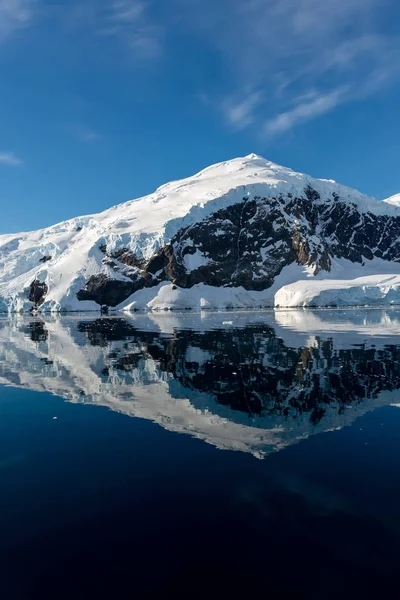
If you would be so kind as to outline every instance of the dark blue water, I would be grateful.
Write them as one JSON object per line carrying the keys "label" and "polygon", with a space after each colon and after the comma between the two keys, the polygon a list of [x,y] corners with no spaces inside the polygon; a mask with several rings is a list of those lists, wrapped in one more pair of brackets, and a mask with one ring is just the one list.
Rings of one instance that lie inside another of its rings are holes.
{"label": "dark blue water", "polygon": [[178,316],[98,319],[90,317],[0,320],[0,583],[3,598],[153,598],[162,594],[171,597],[207,597],[338,598],[391,597],[398,579],[400,538],[400,408],[400,359],[399,314],[394,312],[307,313],[315,316],[276,317],[271,314]]}

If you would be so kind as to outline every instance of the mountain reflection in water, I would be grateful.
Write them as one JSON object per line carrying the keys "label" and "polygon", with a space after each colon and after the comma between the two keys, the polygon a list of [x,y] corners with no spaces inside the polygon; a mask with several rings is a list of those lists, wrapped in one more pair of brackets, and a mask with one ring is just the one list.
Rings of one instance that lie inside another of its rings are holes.
{"label": "mountain reflection in water", "polygon": [[72,402],[99,404],[127,415],[151,420],[169,430],[195,436],[219,448],[249,452],[260,458],[311,435],[349,425],[359,416],[381,405],[395,404],[400,382],[400,310],[364,310],[340,311],[302,311],[184,314],[174,313],[143,314],[126,318],[83,316],[33,318],[19,317],[0,320],[0,383],[49,392]]}

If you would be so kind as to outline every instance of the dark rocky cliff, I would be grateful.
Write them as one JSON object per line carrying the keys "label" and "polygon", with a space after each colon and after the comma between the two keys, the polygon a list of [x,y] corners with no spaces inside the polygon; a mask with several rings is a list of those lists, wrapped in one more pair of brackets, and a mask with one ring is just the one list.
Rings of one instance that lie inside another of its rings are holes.
{"label": "dark rocky cliff", "polygon": [[79,300],[93,300],[100,305],[116,306],[140,289],[153,286],[163,281],[170,281],[175,285],[185,289],[201,282],[211,286],[237,287],[241,286],[248,290],[263,290],[269,288],[285,266],[295,263],[312,267],[315,274],[322,270],[330,271],[332,257],[343,258],[360,264],[375,257],[392,261],[400,261],[400,217],[361,212],[356,205],[342,199],[336,194],[323,199],[316,190],[307,186],[302,197],[284,196],[243,198],[242,202],[215,212],[205,219],[180,230],[171,240],[146,262],[136,256],[126,248],[110,254],[105,246],[100,249],[105,253],[103,262],[115,272],[125,276],[125,280],[102,274],[93,276],[77,294]]}

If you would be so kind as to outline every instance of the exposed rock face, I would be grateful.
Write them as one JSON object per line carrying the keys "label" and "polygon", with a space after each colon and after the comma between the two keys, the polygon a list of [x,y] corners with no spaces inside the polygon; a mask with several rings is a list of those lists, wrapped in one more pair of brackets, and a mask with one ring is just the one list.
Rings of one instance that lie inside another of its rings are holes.
{"label": "exposed rock face", "polygon": [[118,262],[124,265],[132,267],[141,268],[144,266],[145,262],[143,259],[138,258],[136,254],[125,247],[111,253],[110,256],[112,258],[117,259]]}
{"label": "exposed rock face", "polygon": [[[270,287],[284,266],[294,262],[305,264],[317,263],[319,256],[318,249],[312,255],[307,241],[306,232],[297,227],[288,225],[284,217],[278,199],[269,200],[256,197],[215,213],[205,221],[194,225],[180,232],[172,241],[174,260],[170,259],[166,271],[167,277],[172,272],[177,275],[174,282],[181,287],[190,287],[197,283],[219,286],[241,286],[249,290],[261,290]],[[199,257],[199,263],[203,260],[204,264],[189,270],[184,265],[191,265],[191,259],[195,256]]]}
{"label": "exposed rock face", "polygon": [[79,300],[92,300],[102,306],[104,305],[114,307],[127,298],[136,291],[134,282],[115,280],[111,279],[104,274],[99,274],[91,277],[83,289],[78,292],[77,296]]}
{"label": "exposed rock face", "polygon": [[[394,261],[400,259],[400,218],[362,213],[353,205],[336,198],[334,202],[321,202],[318,193],[308,187],[303,198],[255,198],[217,212],[206,220],[181,231],[173,240],[166,256],[165,275],[181,287],[190,287],[196,283],[202,282],[212,285],[242,286],[249,290],[260,290],[268,288],[284,266],[294,263],[313,266],[315,274],[321,270],[330,271],[331,257],[344,258],[361,264],[364,258],[369,259],[376,257]],[[204,258],[204,264],[191,270],[185,269],[185,263],[190,264],[190,256],[200,253]],[[154,271],[151,261],[148,269]]]}
{"label": "exposed rock face", "polygon": [[[321,271],[331,271],[331,257],[344,258],[361,265],[364,259],[380,258],[393,261],[400,261],[400,218],[391,216],[361,212],[355,204],[344,201],[336,194],[329,198],[322,198],[316,190],[309,186],[304,189],[304,197],[293,197],[289,194],[270,198],[261,197],[245,198],[235,205],[216,211],[204,220],[182,229],[147,262],[139,258],[125,247],[108,255],[102,260],[115,271],[123,272],[132,282],[121,282],[105,275],[93,276],[78,294],[79,300],[93,300],[100,304],[115,306],[136,291],[168,280],[179,287],[188,288],[199,283],[215,286],[243,287],[247,290],[263,290],[269,288],[285,266],[294,263],[311,266],[316,274]],[[131,268],[124,271],[124,265]]]}
{"label": "exposed rock face", "polygon": [[30,286],[29,295],[29,301],[35,303],[35,306],[38,307],[44,302],[46,295],[48,291],[48,287],[46,283],[41,282],[38,280],[34,280]]}

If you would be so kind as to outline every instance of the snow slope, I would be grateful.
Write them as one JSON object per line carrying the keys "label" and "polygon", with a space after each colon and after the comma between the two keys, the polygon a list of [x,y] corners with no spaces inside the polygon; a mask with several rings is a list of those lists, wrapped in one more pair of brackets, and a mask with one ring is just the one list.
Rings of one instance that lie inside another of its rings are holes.
{"label": "snow slope", "polygon": [[296,282],[281,286],[274,296],[274,305],[284,307],[329,306],[378,306],[394,304],[400,304],[400,264],[378,259],[365,262],[364,266],[345,261],[336,260],[330,273],[321,277],[321,272],[318,277],[299,278]]}
{"label": "snow slope", "polygon": [[384,202],[388,203],[394,206],[399,207],[400,205],[400,194],[396,194],[384,200]]}
{"label": "snow slope", "polygon": [[[343,200],[353,203],[362,212],[400,217],[400,209],[387,202],[379,202],[330,180],[316,179],[279,166],[252,153],[245,158],[238,158],[208,167],[192,177],[164,185],[148,196],[123,203],[101,213],[72,219],[45,229],[27,233],[0,235],[0,311],[23,311],[33,309],[34,303],[29,300],[29,288],[34,280],[45,283],[48,289],[44,303],[40,307],[40,311],[66,311],[98,310],[100,306],[93,301],[79,301],[76,296],[91,277],[100,274],[121,282],[130,282],[129,269],[116,270],[104,262],[103,245],[110,253],[126,247],[139,258],[149,259],[179,231],[188,226],[203,220],[216,211],[255,196],[269,197],[283,194],[297,196],[304,195],[305,186],[309,185],[324,198],[330,198],[333,203],[336,193]],[[274,304],[278,287],[311,277],[306,268],[291,264],[279,277],[273,287],[263,292],[243,292],[238,288],[216,288],[205,286],[182,290],[174,296],[170,282],[137,292],[134,296],[116,308],[164,308],[189,305],[195,308],[227,306],[261,306]],[[279,296],[279,304],[284,299],[292,305],[294,296],[303,305],[303,292],[310,299],[309,288],[300,288]],[[187,269],[199,268],[207,259],[197,252],[185,265]],[[368,285],[380,285],[379,281],[369,280]],[[365,282],[356,282],[355,287],[363,286]],[[400,275],[395,264],[393,274]],[[392,281],[397,294],[397,280]],[[386,296],[381,294],[382,301],[386,301]]]}

